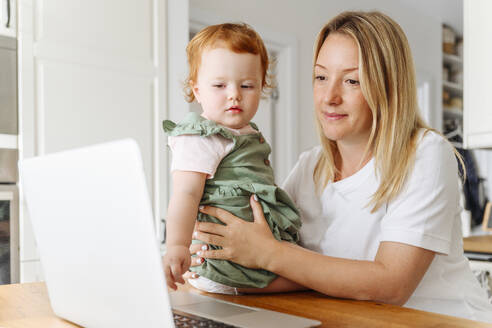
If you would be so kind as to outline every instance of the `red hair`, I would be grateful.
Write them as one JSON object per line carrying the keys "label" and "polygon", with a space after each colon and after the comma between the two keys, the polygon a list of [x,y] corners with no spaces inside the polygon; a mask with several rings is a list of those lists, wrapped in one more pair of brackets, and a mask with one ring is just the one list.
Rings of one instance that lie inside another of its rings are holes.
{"label": "red hair", "polygon": [[226,48],[236,53],[250,53],[255,55],[259,55],[262,67],[262,89],[272,87],[267,81],[267,74],[269,63],[268,54],[265,46],[259,34],[248,25],[244,23],[225,23],[223,24],[213,25],[206,27],[196,34],[188,44],[186,48],[189,68],[189,74],[185,82],[184,89],[187,101],[191,103],[195,99],[190,81],[196,82],[199,69],[201,62],[201,57],[204,50],[222,47]]}

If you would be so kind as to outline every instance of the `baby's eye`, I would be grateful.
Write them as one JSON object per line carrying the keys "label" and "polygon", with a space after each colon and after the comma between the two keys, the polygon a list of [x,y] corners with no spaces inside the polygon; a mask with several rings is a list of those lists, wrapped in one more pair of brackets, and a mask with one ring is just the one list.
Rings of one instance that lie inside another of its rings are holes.
{"label": "baby's eye", "polygon": [[254,87],[254,85],[241,85],[241,88],[246,89],[253,89]]}
{"label": "baby's eye", "polygon": [[216,88],[221,88],[225,87],[225,84],[217,83],[218,84],[213,84],[213,87]]}
{"label": "baby's eye", "polygon": [[351,85],[359,85],[359,81],[352,79],[347,79],[346,82]]}

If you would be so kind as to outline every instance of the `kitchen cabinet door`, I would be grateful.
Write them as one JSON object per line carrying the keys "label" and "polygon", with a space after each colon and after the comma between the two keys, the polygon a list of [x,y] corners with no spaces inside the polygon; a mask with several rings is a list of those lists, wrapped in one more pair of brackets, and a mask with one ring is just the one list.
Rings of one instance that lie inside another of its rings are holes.
{"label": "kitchen cabinet door", "polygon": [[0,0],[0,35],[8,37],[16,38],[16,27],[17,23],[16,16],[16,10],[17,0]]}
{"label": "kitchen cabinet door", "polygon": [[[141,149],[149,193],[151,197],[158,230],[162,195],[160,175],[167,173],[167,162],[164,156],[165,139],[161,130],[161,121],[166,118],[166,1],[156,0],[69,0],[63,1],[19,0],[19,22],[18,29],[19,41],[19,86],[21,129],[21,157],[26,158],[123,138],[134,138]],[[38,259],[26,211],[21,212],[21,261],[32,261]]]}
{"label": "kitchen cabinet door", "polygon": [[492,11],[492,1],[488,0],[464,0],[464,109],[464,144],[465,148],[483,148],[492,147],[492,97],[490,96],[492,88],[492,83],[489,77],[492,76],[492,43],[490,42],[492,35],[492,19],[490,19]]}

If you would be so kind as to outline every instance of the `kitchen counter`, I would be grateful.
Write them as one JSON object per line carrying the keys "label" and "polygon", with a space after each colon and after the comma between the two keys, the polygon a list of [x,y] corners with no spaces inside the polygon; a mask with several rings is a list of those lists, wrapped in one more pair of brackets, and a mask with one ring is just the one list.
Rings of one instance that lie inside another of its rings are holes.
{"label": "kitchen counter", "polygon": [[[277,294],[247,295],[243,296],[207,295],[239,304],[264,308],[307,317],[321,321],[323,327],[363,327],[367,328],[376,327],[457,327],[463,328],[472,327],[492,327],[492,325],[443,315],[374,302],[368,302],[338,299],[325,296],[313,291]],[[17,284],[0,286],[0,327],[19,328],[32,328],[37,327],[50,328],[79,327],[54,315],[50,305],[45,284],[41,283],[30,283],[28,284]],[[192,289],[186,285],[179,289]]]}
{"label": "kitchen counter", "polygon": [[472,252],[479,253],[492,254],[492,235],[481,235],[477,236],[473,236],[469,237],[463,239],[463,247],[465,252]]}

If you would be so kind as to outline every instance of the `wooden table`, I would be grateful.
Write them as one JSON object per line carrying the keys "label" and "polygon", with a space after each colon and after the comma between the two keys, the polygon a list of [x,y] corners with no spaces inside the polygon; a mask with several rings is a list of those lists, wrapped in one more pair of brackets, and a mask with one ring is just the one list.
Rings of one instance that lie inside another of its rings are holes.
{"label": "wooden table", "polygon": [[[332,298],[310,291],[267,295],[226,296],[206,294],[214,297],[232,302],[249,306],[260,307],[281,312],[299,315],[319,320],[323,323],[322,327],[413,327],[492,327],[492,325],[453,317],[378,303],[346,300]],[[46,288],[44,283],[0,285],[0,327],[19,328],[41,328],[79,327],[54,315],[49,302]],[[190,289],[186,285],[180,289]]]}

